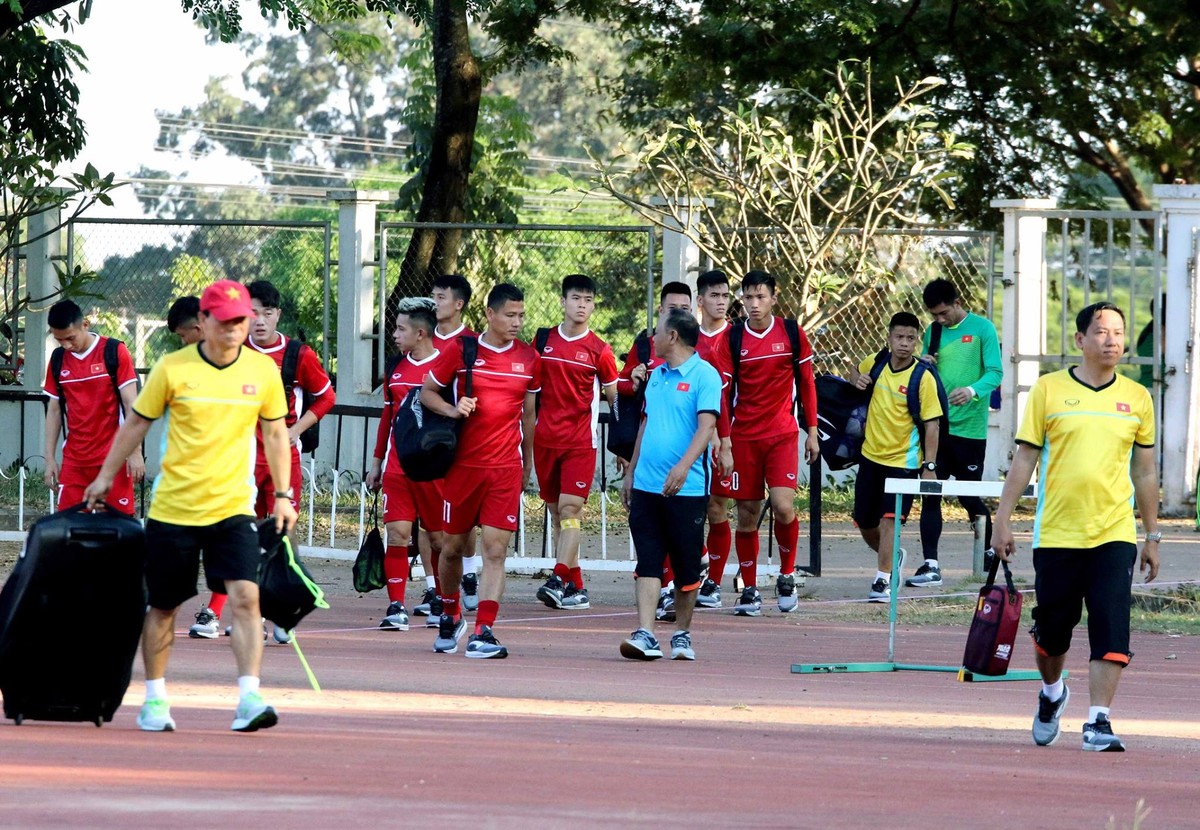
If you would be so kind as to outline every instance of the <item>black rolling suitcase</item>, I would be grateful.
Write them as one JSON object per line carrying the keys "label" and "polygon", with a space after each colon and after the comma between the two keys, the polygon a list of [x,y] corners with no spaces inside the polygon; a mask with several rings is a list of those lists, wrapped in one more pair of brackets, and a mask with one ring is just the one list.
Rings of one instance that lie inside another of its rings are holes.
{"label": "black rolling suitcase", "polygon": [[[145,537],[140,521],[109,510],[90,514],[81,504],[38,520],[31,528],[22,554],[0,593],[0,692],[3,696],[4,715],[19,724],[25,719],[93,722],[98,726],[112,719],[128,687],[146,608],[144,581]],[[81,615],[93,616],[101,613],[105,631],[100,636],[80,636]]]}

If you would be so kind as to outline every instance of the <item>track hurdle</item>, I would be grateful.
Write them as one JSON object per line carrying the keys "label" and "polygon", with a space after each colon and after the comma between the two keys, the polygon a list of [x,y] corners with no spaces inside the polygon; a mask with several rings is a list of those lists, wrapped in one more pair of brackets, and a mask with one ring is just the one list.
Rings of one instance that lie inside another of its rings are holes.
{"label": "track hurdle", "polygon": [[[997,677],[977,675],[959,666],[943,666],[899,663],[895,661],[895,643],[899,590],[903,582],[900,552],[902,501],[904,495],[956,497],[965,495],[986,498],[999,498],[1003,489],[1003,482],[987,482],[888,478],[885,482],[885,493],[895,495],[895,516],[893,539],[892,583],[890,592],[887,660],[882,662],[792,664],[791,672],[797,674],[818,674],[911,671],[955,673],[960,681],[969,682],[1024,680],[1040,680],[1037,670],[1009,670],[1006,675]],[[1022,498],[1037,498],[1036,485],[1030,484],[1022,493]]]}

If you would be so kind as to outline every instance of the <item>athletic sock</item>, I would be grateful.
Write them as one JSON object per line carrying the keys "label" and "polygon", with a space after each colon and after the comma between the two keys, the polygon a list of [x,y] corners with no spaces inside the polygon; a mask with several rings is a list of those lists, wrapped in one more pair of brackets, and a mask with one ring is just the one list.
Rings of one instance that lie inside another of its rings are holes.
{"label": "athletic sock", "polygon": [[939,560],[926,558],[924,561],[925,565],[931,568],[940,568]]}
{"label": "athletic sock", "polygon": [[785,575],[794,573],[796,561],[799,532],[799,524],[798,517],[794,517],[791,523],[787,524],[776,523],[774,527],[774,536],[779,548],[780,558],[780,574]]}
{"label": "athletic sock", "polygon": [[482,563],[482,557],[478,554],[477,554],[463,558],[463,573],[473,573],[477,574],[480,572]]}
{"label": "athletic sock", "polygon": [[553,574],[558,577],[565,586],[571,579],[571,569],[563,563],[556,563],[553,569]]}
{"label": "athletic sock", "polygon": [[1105,719],[1109,719],[1110,710],[1109,707],[1095,706],[1089,706],[1088,723],[1096,723],[1099,716],[1103,715]]}
{"label": "athletic sock", "polygon": [[664,561],[662,583],[664,585],[669,585],[674,582],[674,573],[671,561],[668,556]]}
{"label": "athletic sock", "polygon": [[456,589],[454,592],[440,595],[443,605],[443,613],[448,615],[457,620],[460,616],[460,610],[459,606],[460,598],[460,592]]}
{"label": "athletic sock", "polygon": [[570,569],[570,580],[574,585],[576,590],[580,591],[584,589],[584,585],[582,569],[577,566]]}
{"label": "athletic sock", "polygon": [[408,546],[400,546],[388,545],[385,550],[385,555],[383,565],[389,602],[404,602],[405,589],[410,573],[410,564],[408,554]]}
{"label": "athletic sock", "polygon": [[494,626],[499,610],[499,602],[492,600],[481,600],[476,613],[476,619],[475,634],[480,634],[484,626]]}
{"label": "athletic sock", "polygon": [[226,594],[213,592],[208,607],[216,617],[220,617],[223,611],[227,598]]}
{"label": "athletic sock", "polygon": [[425,576],[426,589],[436,589],[436,584],[437,580],[433,574],[429,574]]}
{"label": "athletic sock", "polygon": [[890,574],[882,571],[876,571],[876,580],[882,580],[886,584],[890,584]]}
{"label": "athletic sock", "polygon": [[145,681],[145,701],[158,700],[166,700],[166,691],[165,678],[160,678]]}
{"label": "athletic sock", "polygon": [[709,554],[709,578],[719,585],[723,578],[725,568],[730,552],[732,538],[731,523],[727,520],[720,523],[710,524],[707,539],[707,543]]}
{"label": "athletic sock", "polygon": [[747,587],[757,588],[757,568],[759,552],[759,538],[757,530],[753,531],[739,531],[735,535],[735,547],[739,563],[739,568],[743,581]]}
{"label": "athletic sock", "polygon": [[1061,678],[1053,684],[1043,683],[1042,693],[1050,701],[1055,702],[1059,700],[1063,694],[1065,686]]}
{"label": "athletic sock", "polygon": [[245,698],[248,694],[258,693],[260,686],[260,678],[256,676],[248,675],[238,677],[239,698]]}

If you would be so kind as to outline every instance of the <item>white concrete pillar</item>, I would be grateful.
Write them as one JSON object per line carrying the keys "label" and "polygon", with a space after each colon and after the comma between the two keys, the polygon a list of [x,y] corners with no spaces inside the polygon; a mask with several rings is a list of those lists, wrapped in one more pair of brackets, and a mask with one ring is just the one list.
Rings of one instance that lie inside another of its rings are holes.
{"label": "white concrete pillar", "polygon": [[[662,284],[677,281],[688,284],[695,298],[700,257],[699,248],[684,234],[684,229],[694,230],[697,216],[694,209],[702,205],[711,207],[714,203],[712,199],[693,200],[688,202],[678,201],[671,202],[661,197],[651,197],[650,204],[660,208],[673,204],[677,206],[672,216],[670,212],[664,214],[662,254]],[[683,220],[681,224],[675,217]]]}
{"label": "white concrete pillar", "polygon": [[1047,221],[1045,217],[1029,212],[1053,210],[1057,203],[1051,199],[1017,199],[1013,200],[992,200],[991,206],[1002,211],[1004,218],[1002,320],[999,334],[1005,373],[1001,385],[1001,408],[995,421],[997,428],[989,437],[984,478],[993,479],[1010,469],[1015,435],[1023,413],[1028,392],[1038,377],[1045,333],[1047,287],[1044,254]]}
{"label": "white concrete pillar", "polygon": [[[22,387],[31,391],[41,391],[50,354],[57,345],[49,335],[47,318],[49,307],[60,298],[61,285],[55,265],[62,257],[62,205],[56,204],[51,208],[29,217],[27,224],[27,239],[32,240],[20,248],[26,259],[26,282],[28,294],[33,300],[32,306],[24,311],[22,341],[24,362]],[[26,458],[44,457],[44,423],[40,402],[21,403],[24,408],[24,449]],[[33,483],[34,490],[41,484]]]}
{"label": "white concrete pillar", "polygon": [[1164,344],[1165,384],[1158,438],[1162,453],[1162,511],[1167,515],[1184,515],[1194,512],[1196,474],[1200,453],[1200,352],[1196,343],[1197,310],[1200,306],[1200,276],[1197,255],[1200,250],[1200,185],[1154,185],[1153,192],[1165,214],[1166,258],[1163,286],[1169,296],[1164,323]]}

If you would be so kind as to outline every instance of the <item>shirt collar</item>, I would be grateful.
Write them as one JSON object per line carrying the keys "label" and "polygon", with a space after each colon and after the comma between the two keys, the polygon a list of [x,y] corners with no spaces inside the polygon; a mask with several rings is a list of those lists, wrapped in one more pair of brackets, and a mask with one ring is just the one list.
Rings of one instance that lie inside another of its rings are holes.
{"label": "shirt collar", "polygon": [[662,363],[659,368],[663,370],[664,374],[668,372],[675,372],[685,377],[693,373],[704,360],[694,351],[691,357],[674,369],[666,362]]}

